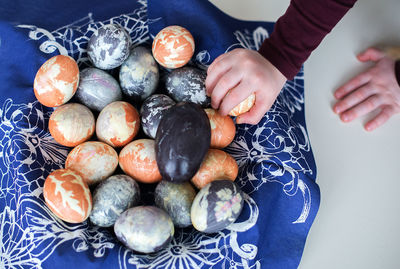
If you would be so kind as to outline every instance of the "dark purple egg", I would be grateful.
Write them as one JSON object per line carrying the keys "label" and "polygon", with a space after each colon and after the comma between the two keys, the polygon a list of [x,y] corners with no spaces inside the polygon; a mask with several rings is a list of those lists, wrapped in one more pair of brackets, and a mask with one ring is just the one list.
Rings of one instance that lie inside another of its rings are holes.
{"label": "dark purple egg", "polygon": [[156,135],[157,130],[162,117],[166,114],[169,108],[176,104],[171,98],[166,95],[162,94],[156,94],[147,98],[143,103],[140,110],[141,120],[142,126],[144,131],[146,135],[154,139]]}
{"label": "dark purple egg", "polygon": [[175,182],[181,182],[190,180],[196,174],[210,146],[211,132],[210,122],[204,110],[197,104],[185,102],[181,102],[170,108],[167,114],[161,120],[156,135],[156,159],[159,170],[164,180]]}

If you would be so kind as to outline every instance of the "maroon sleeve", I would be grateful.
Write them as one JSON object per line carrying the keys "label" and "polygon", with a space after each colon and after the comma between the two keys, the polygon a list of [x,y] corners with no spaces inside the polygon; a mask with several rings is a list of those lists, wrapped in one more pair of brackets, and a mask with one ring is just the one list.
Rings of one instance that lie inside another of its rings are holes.
{"label": "maroon sleeve", "polygon": [[395,64],[395,73],[397,81],[400,87],[400,60],[397,60]]}
{"label": "maroon sleeve", "polygon": [[320,43],[323,39],[354,4],[358,0],[291,0],[290,5],[284,15],[279,18],[275,25],[274,30],[270,37],[264,41],[259,50],[259,52],[275,66],[286,78],[291,79],[297,74],[302,65],[312,52]]}

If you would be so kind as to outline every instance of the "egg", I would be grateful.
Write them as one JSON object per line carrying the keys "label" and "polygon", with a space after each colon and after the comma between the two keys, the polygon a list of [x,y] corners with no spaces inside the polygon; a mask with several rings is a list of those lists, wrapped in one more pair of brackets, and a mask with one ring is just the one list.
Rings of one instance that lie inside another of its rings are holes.
{"label": "egg", "polygon": [[191,181],[196,187],[200,189],[209,183],[215,180],[220,179],[228,179],[234,181],[238,174],[238,166],[234,158],[227,153],[221,150],[217,149],[209,149],[200,167],[200,168],[194,176]]}
{"label": "egg", "polygon": [[174,26],[169,26],[161,30],[156,36],[153,41],[152,46],[152,52],[154,57],[159,64],[167,68],[178,68],[183,66],[188,63],[191,58],[194,54],[195,46],[194,38],[188,30],[181,26],[173,25]]}
{"label": "egg", "polygon": [[90,38],[88,42],[87,51],[89,58],[95,67],[102,69],[107,70],[115,68],[119,66],[128,58],[130,50],[131,43],[131,39],[128,33],[121,26],[114,24],[109,24],[103,26],[94,32]]}
{"label": "egg", "polygon": [[196,195],[196,192],[194,188],[189,182],[177,183],[173,183],[163,180],[157,186],[155,190],[155,204],[160,208],[166,211],[172,219],[175,226],[182,228],[187,227],[191,225],[191,219],[190,214],[191,206]]}
{"label": "egg", "polygon": [[115,175],[108,178],[97,186],[93,195],[93,209],[90,215],[90,221],[94,224],[101,227],[108,227],[112,226],[123,212],[128,209],[139,204],[140,200],[140,190],[138,184],[129,176],[120,174],[122,175]]}
{"label": "egg", "polygon": [[98,183],[112,175],[116,169],[118,165],[118,154],[112,147],[107,144],[101,142],[95,141],[89,141],[81,144],[75,147],[68,155],[66,160],[65,167],[79,172],[82,176],[85,182],[89,185],[96,183]]}
{"label": "egg", "polygon": [[210,146],[211,133],[210,122],[205,112],[199,105],[192,103],[181,102],[170,108],[167,114],[162,118],[157,131],[155,143],[157,165],[162,176],[165,180],[173,182],[181,182],[190,180],[195,174],[199,168]]}
{"label": "egg", "polygon": [[76,96],[78,100],[91,109],[99,112],[108,104],[113,102],[122,100],[122,93],[120,87],[118,83],[111,75],[104,71],[96,68],[85,68],[80,74],[80,80]]}
{"label": "egg", "polygon": [[173,106],[175,103],[169,96],[162,94],[156,94],[147,98],[143,103],[140,110],[141,120],[143,130],[146,135],[154,139],[156,135],[157,129],[162,117],[167,113],[169,108]]}
{"label": "egg", "polygon": [[205,82],[206,78],[206,72],[197,68],[191,67],[181,67],[183,68],[174,69],[167,75],[165,84],[167,92],[176,102],[186,101],[187,102],[192,102],[200,105],[203,107],[209,107],[211,103],[211,99],[206,94]]}
{"label": "egg", "polygon": [[227,116],[223,116],[219,114],[216,110],[209,108],[205,110],[210,121],[211,131],[211,143],[210,148],[224,148],[228,146],[233,140],[235,136],[236,128],[234,123],[231,117]]}
{"label": "egg", "polygon": [[122,170],[127,174],[136,180],[145,183],[152,183],[159,182],[162,178],[157,165],[156,160],[155,149],[155,145],[154,140],[148,139],[140,139],[132,142],[125,146],[121,151],[119,157],[119,163]]}
{"label": "egg", "polygon": [[96,126],[96,134],[99,140],[108,144],[114,147],[121,147],[129,143],[137,134],[139,130],[140,126],[140,120],[139,115],[135,107],[128,103],[123,101],[116,101],[106,106],[100,113],[97,119]]}
{"label": "egg", "polygon": [[72,223],[79,223],[85,221],[88,217],[92,209],[92,197],[89,189],[87,185],[79,174],[79,173],[69,169],[60,169],[54,171],[46,178],[43,189],[44,198],[47,205],[56,216],[65,221]]}
{"label": "egg", "polygon": [[191,209],[191,217],[192,223],[195,229],[201,232],[208,233],[215,233],[226,228],[231,224],[234,223],[239,216],[242,210],[244,201],[243,193],[237,184],[229,180],[217,180],[210,183],[200,190],[193,202]]}
{"label": "egg", "polygon": [[59,144],[70,147],[74,147],[87,140],[93,135],[95,128],[95,120],[92,112],[88,108],[83,105],[75,103],[70,103],[61,106],[56,109],[51,115],[49,121],[49,131],[52,136]]}
{"label": "egg", "polygon": [[125,246],[135,251],[143,253],[152,253],[164,248],[169,245],[174,234],[174,225],[169,215],[163,210],[153,206],[137,206],[129,209],[121,214],[114,225],[114,230],[117,237]]}
{"label": "egg", "polygon": [[34,80],[34,93],[39,102],[43,105],[49,107],[56,107],[66,103],[71,99],[77,90],[79,79],[79,69],[77,64],[72,57],[63,55],[57,55],[46,61],[39,69]]}
{"label": "egg", "polygon": [[119,78],[123,93],[127,96],[133,100],[138,101],[142,101],[154,93],[157,87],[159,79],[159,73],[158,66],[152,55],[150,50],[142,46],[138,46],[131,50],[130,55],[121,66],[119,74]]}
{"label": "egg", "polygon": [[229,115],[234,116],[238,116],[245,113],[251,109],[255,103],[256,97],[254,93],[249,96],[243,101],[233,108],[229,113]]}

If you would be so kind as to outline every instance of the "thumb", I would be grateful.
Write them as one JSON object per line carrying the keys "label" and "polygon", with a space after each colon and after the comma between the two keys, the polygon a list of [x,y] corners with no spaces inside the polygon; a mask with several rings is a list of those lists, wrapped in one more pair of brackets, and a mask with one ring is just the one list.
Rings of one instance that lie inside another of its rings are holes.
{"label": "thumb", "polygon": [[371,47],[362,52],[357,55],[358,60],[362,62],[372,61],[376,61],[374,62],[381,60],[385,55],[386,54],[382,51],[375,48]]}

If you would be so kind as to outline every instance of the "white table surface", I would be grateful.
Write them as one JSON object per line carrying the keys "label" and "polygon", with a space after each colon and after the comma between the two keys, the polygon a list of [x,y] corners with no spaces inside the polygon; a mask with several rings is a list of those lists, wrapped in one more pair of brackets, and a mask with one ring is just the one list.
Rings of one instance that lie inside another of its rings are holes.
{"label": "white table surface", "polygon": [[[304,269],[341,269],[354,268],[373,269],[377,268],[392,269],[400,268],[400,179],[399,175],[400,165],[400,116],[396,115],[383,126],[371,133],[364,131],[363,125],[371,115],[347,124],[341,122],[331,109],[334,99],[332,94],[333,90],[361,71],[366,69],[368,65],[359,63],[355,57],[357,53],[370,46],[379,45],[400,45],[400,0],[359,0],[313,53],[305,64],[305,101],[307,126],[318,169],[317,180],[321,190],[321,202],[318,214],[310,231],[299,268]],[[275,21],[282,15],[289,5],[289,0],[211,0],[211,2],[230,15],[238,19]]]}

